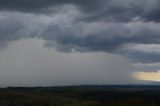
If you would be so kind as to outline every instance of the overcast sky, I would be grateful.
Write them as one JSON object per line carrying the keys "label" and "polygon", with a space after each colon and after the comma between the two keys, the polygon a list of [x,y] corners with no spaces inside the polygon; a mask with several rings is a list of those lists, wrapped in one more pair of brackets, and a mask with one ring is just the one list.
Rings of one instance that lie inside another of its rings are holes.
{"label": "overcast sky", "polygon": [[[137,83],[137,80],[141,80],[143,76],[155,74],[159,76],[156,76],[156,81],[160,81],[160,75],[155,73],[160,73],[160,29],[160,0],[24,0],[1,0],[0,3],[0,86],[43,86],[66,85],[100,84],[130,84]],[[133,75],[133,73],[140,73],[136,79]],[[154,81],[153,77],[151,81]],[[149,78],[144,80],[150,80]]]}

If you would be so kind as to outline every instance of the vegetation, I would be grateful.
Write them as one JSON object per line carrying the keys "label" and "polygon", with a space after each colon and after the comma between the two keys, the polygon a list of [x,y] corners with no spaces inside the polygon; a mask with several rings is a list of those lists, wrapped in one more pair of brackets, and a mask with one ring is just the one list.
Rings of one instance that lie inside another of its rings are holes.
{"label": "vegetation", "polygon": [[1,88],[0,91],[0,106],[160,106],[160,92],[159,87],[153,87],[157,89],[150,88],[149,90],[147,87],[129,87],[109,86],[78,86],[74,87],[70,86],[72,87],[50,87],[42,88],[44,87],[26,88],[11,88],[13,87],[5,88]]}

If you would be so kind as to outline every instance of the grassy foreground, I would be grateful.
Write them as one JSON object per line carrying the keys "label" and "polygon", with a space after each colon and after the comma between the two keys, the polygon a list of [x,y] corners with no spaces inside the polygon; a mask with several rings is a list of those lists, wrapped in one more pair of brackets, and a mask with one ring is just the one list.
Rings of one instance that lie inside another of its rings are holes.
{"label": "grassy foreground", "polygon": [[23,87],[11,88],[13,87],[5,88],[1,88],[0,91],[0,106],[160,106],[160,91],[159,86],[149,86],[151,87],[145,86],[138,87],[130,86],[72,86],[68,87],[43,87],[27,88]]}

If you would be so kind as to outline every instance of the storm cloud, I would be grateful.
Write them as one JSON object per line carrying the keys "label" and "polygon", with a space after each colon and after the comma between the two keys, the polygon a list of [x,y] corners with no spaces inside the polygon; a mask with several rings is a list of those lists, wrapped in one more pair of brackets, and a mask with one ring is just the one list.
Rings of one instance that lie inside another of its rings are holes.
{"label": "storm cloud", "polygon": [[86,1],[78,0],[60,0],[62,1],[54,0],[26,0],[28,1],[14,0],[11,1],[7,0],[2,0],[0,5],[0,9],[2,10],[9,11],[31,12],[32,13],[46,13],[52,10],[56,10],[55,7],[63,5],[75,5],[81,11],[85,13],[87,13],[86,19],[89,20],[99,20],[99,19],[111,21],[111,20],[116,21],[125,21],[123,22],[131,21],[136,18],[143,19],[146,21],[154,21],[159,22],[159,18],[160,16],[159,12],[160,8],[159,7],[160,1],[158,0],[151,0],[153,1],[147,0],[140,0],[142,1],[136,0],[93,0],[95,1],[89,0],[84,0]]}
{"label": "storm cloud", "polygon": [[[141,51],[135,50],[137,51],[130,50],[130,46],[146,44],[147,45],[154,44],[158,45],[160,42],[160,24],[156,22],[151,22],[135,21],[124,23],[125,22],[118,23],[120,22],[105,22],[101,21],[89,22],[78,20],[86,14],[79,11],[75,6],[70,5],[66,5],[61,8],[55,13],[51,15],[41,14],[28,13],[14,12],[0,12],[0,27],[1,33],[0,40],[2,44],[17,40],[24,38],[37,38],[42,39],[48,41],[43,45],[46,47],[51,47],[55,46],[59,51],[66,52],[70,52],[73,50],[81,52],[103,52],[116,53],[121,54],[138,62],[159,62],[160,60],[159,58],[152,58],[152,52],[148,53]],[[157,57],[158,53],[157,55],[154,57]],[[3,46],[5,45],[0,45]]]}
{"label": "storm cloud", "polygon": [[81,53],[102,53],[118,55],[128,59],[128,61],[132,61],[137,70],[143,69],[147,71],[150,69],[158,70],[160,67],[156,65],[156,69],[152,67],[159,63],[160,63],[160,6],[159,8],[160,1],[158,0],[96,0],[55,0],[29,0],[25,1],[19,0],[0,0],[0,50],[3,51],[4,50],[15,42],[28,39],[35,39],[44,41],[42,46],[45,48],[54,49],[61,53],[72,53],[76,52]]}

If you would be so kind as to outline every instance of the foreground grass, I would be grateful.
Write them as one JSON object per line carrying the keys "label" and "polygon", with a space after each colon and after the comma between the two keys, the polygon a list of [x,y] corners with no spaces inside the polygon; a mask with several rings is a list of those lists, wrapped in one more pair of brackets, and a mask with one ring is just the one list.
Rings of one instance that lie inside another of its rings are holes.
{"label": "foreground grass", "polygon": [[118,90],[114,88],[107,88],[101,87],[103,88],[89,87],[57,87],[53,88],[12,88],[0,89],[0,106],[160,106],[160,91],[158,90],[141,90],[143,89],[137,90],[132,90],[124,89]]}

